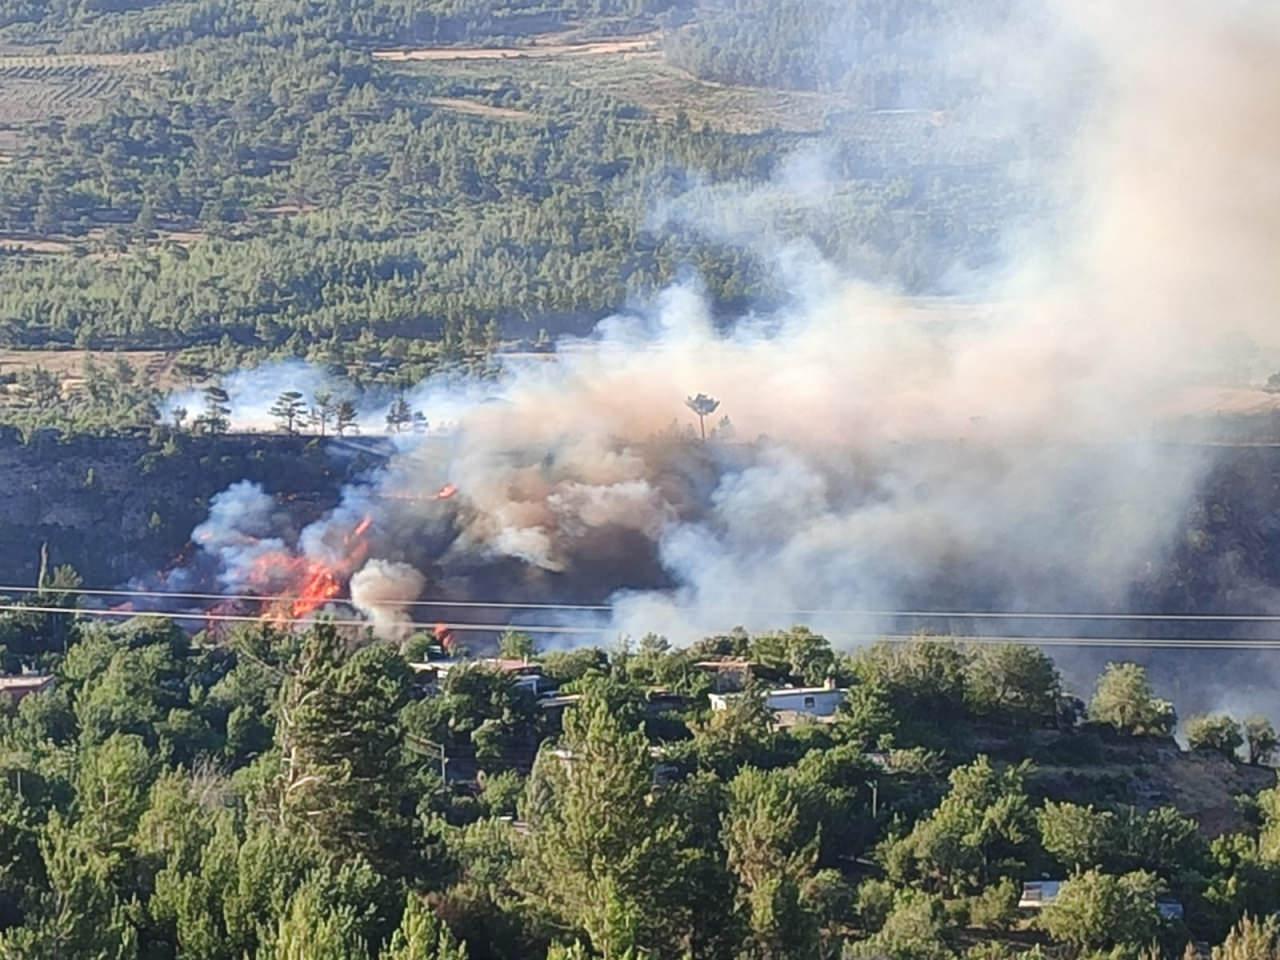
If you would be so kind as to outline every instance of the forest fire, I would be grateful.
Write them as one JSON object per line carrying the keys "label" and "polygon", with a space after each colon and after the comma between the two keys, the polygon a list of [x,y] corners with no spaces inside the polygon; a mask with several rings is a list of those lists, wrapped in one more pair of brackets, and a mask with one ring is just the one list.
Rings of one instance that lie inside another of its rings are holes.
{"label": "forest fire", "polygon": [[280,597],[264,601],[264,618],[279,623],[306,618],[329,602],[340,597],[350,576],[367,558],[369,550],[365,537],[372,525],[372,518],[366,515],[342,540],[340,557],[331,562],[304,556],[296,556],[280,551],[271,551],[255,558],[250,579],[266,588],[262,592]]}

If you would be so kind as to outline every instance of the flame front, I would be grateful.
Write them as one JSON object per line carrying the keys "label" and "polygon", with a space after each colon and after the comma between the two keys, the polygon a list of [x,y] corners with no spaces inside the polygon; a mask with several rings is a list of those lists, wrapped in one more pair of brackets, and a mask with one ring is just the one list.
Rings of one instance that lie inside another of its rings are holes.
{"label": "flame front", "polygon": [[256,558],[251,579],[267,597],[264,601],[263,615],[266,620],[280,624],[305,619],[331,601],[342,596],[349,578],[366,560],[369,550],[366,536],[372,525],[372,517],[366,516],[342,538],[340,555],[330,562],[310,557],[294,555],[284,551],[272,551]]}

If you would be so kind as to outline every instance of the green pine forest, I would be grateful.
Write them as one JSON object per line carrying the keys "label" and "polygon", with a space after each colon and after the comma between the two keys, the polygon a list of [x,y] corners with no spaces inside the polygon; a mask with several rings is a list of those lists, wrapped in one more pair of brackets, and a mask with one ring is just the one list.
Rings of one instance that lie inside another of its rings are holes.
{"label": "green pine forest", "polygon": [[[268,0],[3,0],[0,20],[0,349],[164,350],[217,372],[286,356],[327,364],[354,380],[404,385],[491,348],[534,349],[645,299],[674,280],[696,277],[723,314],[783,303],[789,294],[772,263],[773,245],[801,237],[849,271],[921,294],[947,293],[956,271],[977,271],[997,258],[1000,231],[1046,202],[1014,171],[1017,162],[1052,145],[979,133],[983,90],[951,63],[922,64],[909,53],[924,31],[1003,15],[998,5],[927,5],[891,0],[860,3],[848,48],[813,43],[832,15],[831,4],[768,0],[706,6],[686,0],[525,0],[332,0],[322,3]],[[578,40],[648,36],[653,49],[640,56],[397,63],[372,56],[378,50],[454,44],[523,48],[545,34]],[[722,231],[723,188],[758,188],[804,150],[820,150],[827,192],[819,203],[785,199],[756,213],[746,232],[770,238],[764,249]],[[21,417],[0,403],[6,422],[74,429],[76,418],[33,402]],[[915,81],[922,69],[948,90],[935,96]],[[17,109],[24,97],[49,106],[33,118]],[[11,368],[0,387],[27,399]]]}
{"label": "green pine forest", "polygon": [[[0,673],[53,678],[39,693],[0,689],[0,957],[4,960],[669,960],[1277,960],[1280,956],[1280,798],[1277,731],[1257,714],[1180,716],[1138,663],[1100,663],[1086,689],[1071,689],[1050,657],[1028,645],[963,646],[927,638],[842,651],[804,627],[757,635],[738,629],[680,650],[654,634],[602,648],[542,649],[519,632],[501,638],[503,655],[535,664],[565,699],[553,710],[492,664],[464,662],[430,692],[415,666],[444,654],[427,635],[388,644],[323,623],[293,634],[263,623],[194,633],[159,617],[91,618],[79,575],[66,566],[40,576],[41,593],[0,601]],[[0,427],[56,459],[71,456],[54,433],[147,438],[138,473],[178,477],[189,445],[204,483],[245,465],[226,447],[222,374],[273,359],[304,358],[355,386],[394,392],[444,370],[488,376],[499,353],[541,351],[679,280],[700,285],[723,318],[788,303],[777,250],[805,242],[838,268],[923,298],[945,296],[1001,258],[1001,236],[1052,203],[1025,172],[1062,148],[1063,132],[989,124],[990,81],[937,39],[1000,29],[1012,0],[0,0]],[[848,692],[832,722],[784,722],[765,702],[770,686],[829,684]],[[177,502],[144,506],[157,544],[189,530],[193,482]],[[184,411],[193,427],[159,421],[166,388],[205,385],[206,409]],[[713,710],[714,665],[747,663],[745,688]],[[1185,591],[1224,574],[1192,552],[1210,533],[1186,545]],[[266,471],[307,441],[268,437],[251,459]],[[1025,882],[1063,881],[1052,903],[1019,907]],[[78,496],[121,510],[91,466]],[[1195,521],[1225,542],[1234,518],[1208,508]],[[310,399],[281,396],[287,433]],[[116,533],[96,531],[95,552],[122,552]],[[443,55],[414,61],[385,54],[424,47]]]}
{"label": "green pine forest", "polygon": [[[534,663],[572,700],[559,717],[483,660],[449,671],[435,695],[425,695],[410,664],[440,653],[423,635],[397,645],[344,636],[324,623],[298,635],[261,625],[193,636],[164,620],[139,618],[113,626],[49,610],[75,606],[78,577],[59,567],[43,594],[0,620],[6,667],[40,667],[56,682],[0,714],[0,955],[9,958],[290,958],[296,960],[547,958],[1136,958],[1180,957],[1275,958],[1280,904],[1280,790],[1275,785],[1276,730],[1261,717],[1193,716],[1185,724],[1190,753],[1171,741],[1176,714],[1135,663],[1108,664],[1084,700],[1072,696],[1046,655],[1025,645],[965,647],[925,639],[842,654],[806,628],[752,636],[739,630],[678,650],[656,635],[611,648],[540,651],[527,635],[507,633],[502,653]],[[833,723],[781,724],[763,701],[765,685],[828,680],[849,691]],[[753,664],[744,693],[722,710],[708,710],[712,677],[696,664],[730,657]],[[1017,908],[1023,882],[1041,878],[1064,880],[1059,898],[1036,912]]]}

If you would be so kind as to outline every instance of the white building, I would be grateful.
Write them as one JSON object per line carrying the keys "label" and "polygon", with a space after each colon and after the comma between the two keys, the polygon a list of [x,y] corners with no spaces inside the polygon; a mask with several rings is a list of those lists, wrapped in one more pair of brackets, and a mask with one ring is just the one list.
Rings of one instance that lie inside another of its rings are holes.
{"label": "white building", "polygon": [[[847,690],[830,685],[819,687],[793,688],[778,688],[765,691],[765,705],[774,713],[802,715],[813,717],[829,717],[835,715],[847,695]],[[743,694],[709,694],[712,710],[723,710]]]}

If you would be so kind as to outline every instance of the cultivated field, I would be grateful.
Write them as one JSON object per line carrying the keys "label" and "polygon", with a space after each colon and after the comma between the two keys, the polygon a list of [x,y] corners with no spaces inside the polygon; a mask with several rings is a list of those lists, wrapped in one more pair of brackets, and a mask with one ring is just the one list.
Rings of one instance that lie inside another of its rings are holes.
{"label": "cultivated field", "polygon": [[67,120],[82,119],[94,115],[109,98],[118,94],[124,84],[140,75],[165,69],[168,62],[163,53],[120,54],[12,54],[0,55],[0,156],[11,154],[20,149],[23,128],[55,117]]}
{"label": "cultivated field", "polygon": [[104,366],[112,364],[121,359],[130,364],[146,381],[166,390],[186,385],[174,370],[176,354],[165,351],[98,351],[76,350],[0,350],[0,379],[37,367],[64,378],[64,389],[74,390],[81,384],[85,360],[92,357],[94,362]]}
{"label": "cultivated field", "polygon": [[[682,112],[692,123],[733,132],[754,133],[773,129],[803,134],[821,131],[831,115],[851,109],[849,101],[827,95],[789,92],[700,81],[664,61],[659,33],[603,39],[580,39],[573,33],[542,34],[527,45],[500,47],[474,47],[445,46],[373,52],[374,59],[408,71],[453,78],[467,85],[509,78],[532,87],[573,86],[630,103],[661,120],[671,122]],[[435,104],[454,111],[497,120],[526,120],[530,113],[456,96],[431,98]]]}

